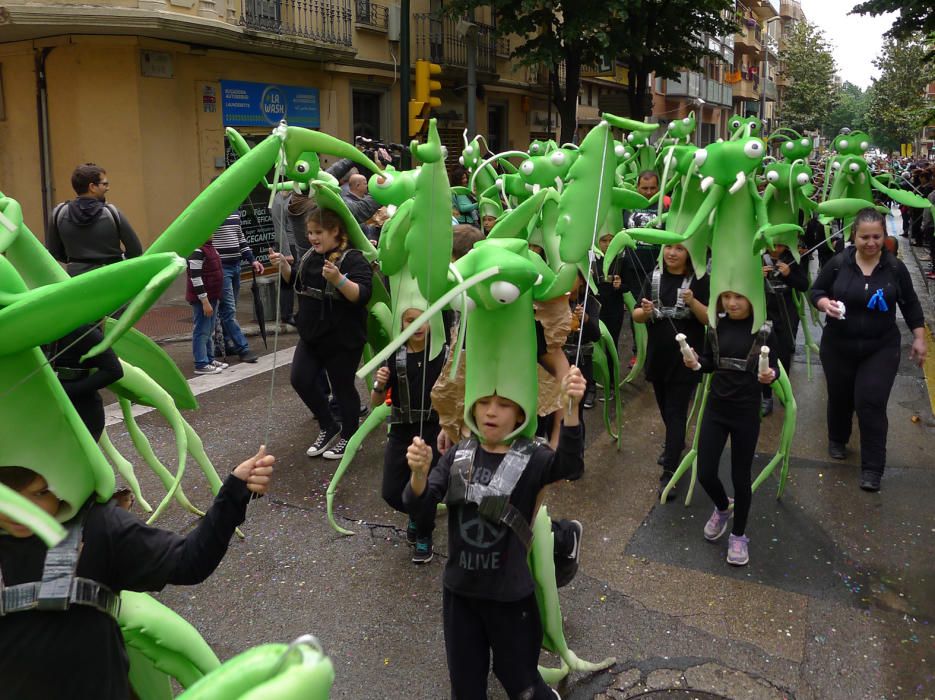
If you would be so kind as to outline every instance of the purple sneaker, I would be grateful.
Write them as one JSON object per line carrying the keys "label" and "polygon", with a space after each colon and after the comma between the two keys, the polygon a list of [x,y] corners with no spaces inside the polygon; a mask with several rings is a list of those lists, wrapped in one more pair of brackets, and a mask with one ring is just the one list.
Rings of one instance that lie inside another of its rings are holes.
{"label": "purple sneaker", "polygon": [[[721,511],[715,508],[711,516],[704,527],[704,537],[709,541],[717,541],[724,533],[728,527],[729,521],[733,513],[729,506],[728,510]],[[733,499],[729,499],[729,503],[733,505]]]}
{"label": "purple sneaker", "polygon": [[738,536],[730,533],[728,551],[726,559],[727,563],[734,566],[743,566],[747,564],[749,560],[748,547],[749,539],[743,535]]}

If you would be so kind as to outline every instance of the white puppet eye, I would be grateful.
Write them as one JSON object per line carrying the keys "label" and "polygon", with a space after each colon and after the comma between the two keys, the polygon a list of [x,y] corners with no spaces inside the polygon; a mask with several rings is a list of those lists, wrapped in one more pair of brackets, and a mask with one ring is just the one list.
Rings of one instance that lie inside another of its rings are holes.
{"label": "white puppet eye", "polygon": [[857,173],[860,169],[860,166],[856,163],[850,163],[848,167],[849,171],[853,173]]}
{"label": "white puppet eye", "polygon": [[755,122],[750,122],[749,127],[751,131],[755,131],[760,129],[760,124],[754,121]]}
{"label": "white puppet eye", "polygon": [[519,169],[523,174],[528,176],[532,174],[535,168],[534,163],[530,160],[526,160],[520,165]]}
{"label": "white puppet eye", "polygon": [[869,143],[867,141],[864,141],[860,142],[860,148],[862,151],[866,151],[869,147]]}
{"label": "white puppet eye", "polygon": [[617,158],[621,158],[625,156],[627,152],[625,147],[619,143],[615,145],[615,155]]}
{"label": "white puppet eye", "polygon": [[498,302],[505,305],[514,302],[520,295],[520,289],[512,283],[501,280],[494,282],[490,285],[490,292],[492,297]]}
{"label": "white puppet eye", "polygon": [[634,133],[630,133],[627,137],[627,141],[630,143],[633,143],[634,139]]}
{"label": "white puppet eye", "polygon": [[668,129],[666,130],[671,130],[675,127],[676,123],[676,122],[673,121],[668,124],[666,128]]}
{"label": "white puppet eye", "polygon": [[775,183],[779,181],[780,177],[779,172],[773,170],[766,173],[766,180],[771,183]]}
{"label": "white puppet eye", "polygon": [[836,161],[832,163],[832,169],[837,170],[839,170],[841,167],[841,163]]}
{"label": "white puppet eye", "polygon": [[844,149],[848,148],[849,144],[849,143],[847,139],[842,139],[839,143],[839,148]]}
{"label": "white puppet eye", "polygon": [[474,150],[473,146],[469,145],[464,148],[463,153],[468,156],[473,156]]}
{"label": "white puppet eye", "polygon": [[762,143],[758,140],[751,140],[744,145],[743,150],[746,155],[751,158],[757,158],[761,156],[763,152],[763,148]]}
{"label": "white puppet eye", "polygon": [[298,161],[295,165],[295,171],[300,174],[308,173],[310,169],[309,164],[305,161]]}
{"label": "white puppet eye", "polygon": [[806,138],[802,138],[800,142],[802,146],[811,146],[811,141]]}
{"label": "white puppet eye", "polygon": [[469,314],[476,309],[476,302],[471,297],[466,294],[463,294],[456,298],[461,300],[459,305],[457,301],[453,301],[452,306],[462,313]]}
{"label": "white puppet eye", "polygon": [[528,150],[530,154],[536,154],[538,153],[540,149],[540,145],[537,143],[533,143],[535,144],[531,144]]}
{"label": "white puppet eye", "polygon": [[733,120],[731,123],[731,127],[735,129],[740,127],[742,123],[738,120]]}
{"label": "white puppet eye", "polygon": [[805,185],[809,182],[809,178],[808,174],[803,172],[797,175],[796,180],[797,184],[801,186]]}
{"label": "white puppet eye", "polygon": [[382,175],[376,176],[376,186],[380,188],[387,188],[393,184],[394,178],[392,174],[386,172]]}
{"label": "white puppet eye", "polygon": [[707,151],[703,149],[700,149],[695,152],[693,157],[695,165],[698,167],[702,166],[706,160],[708,155]]}
{"label": "white puppet eye", "polygon": [[688,117],[686,117],[682,119],[682,122],[687,125],[690,125],[691,123],[691,119]]}
{"label": "white puppet eye", "polygon": [[794,144],[791,142],[787,142],[784,146],[785,150],[789,151],[791,152],[794,148]]}
{"label": "white puppet eye", "polygon": [[461,156],[460,156],[458,160],[459,164],[463,167],[465,166],[465,160],[463,155]]}
{"label": "white puppet eye", "polygon": [[442,160],[447,160],[448,156],[448,149],[444,144],[441,148]]}
{"label": "white puppet eye", "polygon": [[555,151],[550,157],[551,163],[556,166],[561,166],[565,164],[566,158],[566,154],[561,151]]}

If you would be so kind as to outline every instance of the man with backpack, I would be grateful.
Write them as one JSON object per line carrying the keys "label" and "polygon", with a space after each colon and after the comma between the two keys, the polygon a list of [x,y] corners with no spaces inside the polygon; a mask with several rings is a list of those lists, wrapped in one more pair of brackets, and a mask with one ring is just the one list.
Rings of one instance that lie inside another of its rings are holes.
{"label": "man with backpack", "polygon": [[109,189],[109,182],[106,171],[92,162],[77,166],[71,177],[71,183],[77,198],[60,204],[53,210],[46,238],[46,246],[55,259],[67,264],[68,272],[72,277],[127,258],[137,257],[142,254],[142,246],[136,234],[126,218],[115,206],[106,202],[106,195]]}

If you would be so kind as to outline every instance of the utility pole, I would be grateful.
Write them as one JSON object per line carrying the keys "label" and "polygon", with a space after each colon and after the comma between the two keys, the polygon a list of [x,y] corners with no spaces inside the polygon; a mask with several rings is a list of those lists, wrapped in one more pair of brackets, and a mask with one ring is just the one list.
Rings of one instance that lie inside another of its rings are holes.
{"label": "utility pole", "polygon": [[[399,143],[408,146],[410,140],[408,132],[411,83],[410,38],[410,0],[400,0],[400,17],[401,21],[400,30],[400,108],[399,112],[400,138]],[[410,154],[407,147],[401,154],[401,169],[408,169],[411,164]]]}

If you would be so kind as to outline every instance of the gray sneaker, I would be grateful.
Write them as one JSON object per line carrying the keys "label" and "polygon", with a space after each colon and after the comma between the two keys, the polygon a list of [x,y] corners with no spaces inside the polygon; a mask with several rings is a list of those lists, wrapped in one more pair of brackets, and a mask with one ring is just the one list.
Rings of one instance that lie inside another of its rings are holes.
{"label": "gray sneaker", "polygon": [[[727,510],[721,511],[715,508],[711,516],[704,527],[704,537],[709,541],[715,541],[719,539],[728,528],[729,522],[734,512],[729,508]],[[729,499],[729,503],[733,504],[733,499]]]}
{"label": "gray sneaker", "polygon": [[726,559],[727,563],[734,566],[743,566],[747,564],[749,560],[748,547],[749,539],[743,535],[738,536],[730,533],[728,551]]}

